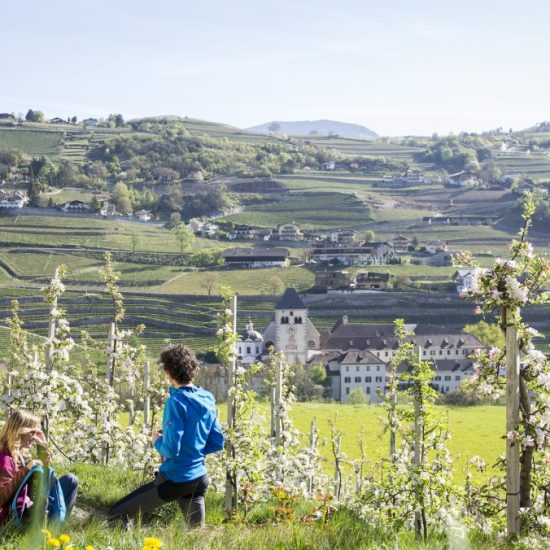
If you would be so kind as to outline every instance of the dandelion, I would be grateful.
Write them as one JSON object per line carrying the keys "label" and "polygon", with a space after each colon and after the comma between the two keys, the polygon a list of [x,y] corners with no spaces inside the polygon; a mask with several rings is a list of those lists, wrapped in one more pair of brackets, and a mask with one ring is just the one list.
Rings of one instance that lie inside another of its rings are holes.
{"label": "dandelion", "polygon": [[146,537],[143,542],[143,550],[154,550],[159,548],[162,546],[162,542],[160,539],[153,537]]}
{"label": "dandelion", "polygon": [[66,544],[70,542],[71,538],[70,536],[66,534],[63,534],[59,536],[59,540],[62,544]]}
{"label": "dandelion", "polygon": [[47,529],[41,529],[41,533],[44,535],[46,539],[48,539],[52,538],[52,533]]}
{"label": "dandelion", "polygon": [[55,548],[59,548],[61,545],[61,543],[59,539],[51,537],[47,540],[47,544],[52,547]]}

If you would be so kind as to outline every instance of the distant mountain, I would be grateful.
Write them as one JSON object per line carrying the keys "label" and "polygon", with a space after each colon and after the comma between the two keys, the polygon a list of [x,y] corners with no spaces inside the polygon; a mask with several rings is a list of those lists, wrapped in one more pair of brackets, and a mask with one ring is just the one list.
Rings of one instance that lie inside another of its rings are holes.
{"label": "distant mountain", "polygon": [[336,135],[347,138],[362,138],[377,137],[377,134],[368,128],[360,125],[335,121],[325,120],[319,120],[315,121],[273,121],[246,129],[251,132],[260,133],[280,132],[287,135],[300,136],[323,136]]}

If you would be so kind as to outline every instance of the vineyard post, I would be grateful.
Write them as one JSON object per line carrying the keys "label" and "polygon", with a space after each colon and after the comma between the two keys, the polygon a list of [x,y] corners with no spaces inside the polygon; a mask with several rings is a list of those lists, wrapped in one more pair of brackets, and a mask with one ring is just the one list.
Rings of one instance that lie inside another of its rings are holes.
{"label": "vineyard post", "polygon": [[[415,391],[414,398],[415,417],[414,434],[414,466],[416,471],[416,475],[418,475],[421,463],[422,427],[419,420],[421,413],[420,406],[421,408],[420,397]],[[415,528],[417,535],[420,535],[422,531],[422,516],[421,511],[417,508],[415,511]],[[418,365],[422,360],[422,346],[418,345]]]}
{"label": "vineyard post", "polygon": [[150,397],[149,393],[150,385],[150,364],[148,360],[144,364],[144,424],[148,432],[151,428],[150,421]]}
{"label": "vineyard post", "polygon": [[108,339],[108,353],[106,375],[106,380],[110,386],[113,386],[114,380],[114,362],[115,360],[114,355],[116,348],[116,329],[115,322],[111,322],[109,326]]}
{"label": "vineyard post", "polygon": [[[229,431],[235,428],[235,407],[231,390],[233,388],[237,359],[236,354],[233,352],[232,357],[227,366],[227,422]],[[228,468],[226,474],[225,497],[225,506],[227,510],[236,510],[238,505],[238,481],[236,471],[232,474]],[[238,295],[235,293],[232,300],[232,329],[234,334],[236,334],[237,328],[237,303]],[[227,453],[231,459],[235,460],[235,450],[230,441],[226,444]]]}
{"label": "vineyard post", "polygon": [[282,445],[282,430],[281,407],[281,403],[283,387],[283,368],[282,361],[279,357],[276,361],[276,370],[275,401],[275,442],[276,446]]}
{"label": "vineyard post", "polygon": [[[309,445],[310,445],[311,456],[313,457],[315,453],[317,444],[316,429],[316,423],[317,425],[316,417],[314,417],[311,422],[310,427]],[[308,495],[310,499],[313,495],[314,473],[312,472],[308,479]]]}
{"label": "vineyard post", "polygon": [[[46,363],[47,371],[51,371],[53,367],[54,343],[56,332],[56,319],[54,315],[50,315],[50,319],[48,329],[48,346],[46,352]],[[58,300],[56,295],[51,302],[51,310],[57,310]],[[59,266],[55,271],[54,279],[57,280],[60,278]]]}
{"label": "vineyard post", "polygon": [[340,497],[342,485],[342,480],[340,459],[341,443],[341,435],[339,432],[335,440],[333,435],[333,452],[335,460],[334,485],[335,483],[334,495],[337,501]]}
{"label": "vineyard post", "polygon": [[[519,384],[520,368],[519,345],[517,328],[513,322],[514,316],[511,307],[504,310],[503,321],[506,333],[506,433],[516,432],[519,422],[519,410],[520,392]],[[512,438],[506,437],[506,488],[507,532],[509,536],[519,534],[520,526],[519,510],[520,506],[520,472],[519,443]]]}

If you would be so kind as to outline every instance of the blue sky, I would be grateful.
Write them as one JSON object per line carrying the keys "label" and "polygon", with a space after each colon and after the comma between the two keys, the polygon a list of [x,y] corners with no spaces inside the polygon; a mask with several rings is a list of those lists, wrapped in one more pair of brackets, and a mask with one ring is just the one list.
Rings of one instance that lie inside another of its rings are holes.
{"label": "blue sky", "polygon": [[520,2],[485,0],[386,0],[329,1],[325,0],[147,0],[58,0],[17,2],[0,0],[0,49],[2,56],[0,79],[0,111],[25,112],[29,107],[43,110],[47,116],[104,116],[117,111],[128,117],[170,114],[200,118],[246,127],[272,120],[334,119],[362,124],[383,135],[423,134],[486,130],[500,126],[519,129],[550,118],[550,49],[549,40],[550,2],[527,0]]}

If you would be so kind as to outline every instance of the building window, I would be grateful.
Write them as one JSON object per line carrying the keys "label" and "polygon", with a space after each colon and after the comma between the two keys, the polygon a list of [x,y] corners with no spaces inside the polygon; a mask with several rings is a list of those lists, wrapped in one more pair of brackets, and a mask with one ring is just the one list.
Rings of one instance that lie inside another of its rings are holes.
{"label": "building window", "polygon": [[380,372],[380,365],[377,365],[376,370],[378,372]]}
{"label": "building window", "polygon": [[388,357],[389,356],[389,352],[387,351],[385,351],[385,357]]}
{"label": "building window", "polygon": [[456,375],[455,378],[456,381],[460,381],[460,377],[461,379],[460,375]]}
{"label": "building window", "polygon": [[346,372],[349,372],[349,366],[346,366],[345,369]]}
{"label": "building window", "polygon": [[350,383],[351,381],[351,377],[345,377],[344,380],[345,383]]}
{"label": "building window", "polygon": [[368,372],[370,372],[370,366],[367,365],[366,370]]}
{"label": "building window", "polygon": [[458,348],[455,352],[455,355],[459,355],[459,351]]}
{"label": "building window", "polygon": [[443,355],[443,350],[439,350],[439,354],[440,356]]}
{"label": "building window", "polygon": [[447,350],[447,355],[451,355],[451,350],[449,350],[451,349]]}
{"label": "building window", "polygon": [[296,317],[294,321],[296,325],[297,324],[302,324],[302,317]]}
{"label": "building window", "polygon": [[366,386],[366,394],[370,394],[371,393],[371,389],[370,386]]}
{"label": "building window", "polygon": [[382,383],[383,379],[381,376],[376,376],[375,381],[377,383]]}
{"label": "building window", "polygon": [[370,383],[372,381],[372,377],[370,376],[366,376],[365,378],[365,382]]}
{"label": "building window", "polygon": [[435,356],[436,354],[435,350],[431,350],[430,352],[430,356]]}
{"label": "building window", "polygon": [[346,395],[349,395],[350,391],[350,388],[348,387],[346,387]]}
{"label": "building window", "polygon": [[441,376],[438,375],[434,377],[435,382],[436,381],[440,381],[441,380]]}
{"label": "building window", "polygon": [[281,324],[289,324],[289,318],[287,316],[283,316],[282,318],[281,316]]}
{"label": "building window", "polygon": [[359,372],[360,370],[360,366],[358,365],[356,365],[356,371]]}
{"label": "building window", "polygon": [[444,381],[449,381],[451,380],[451,376],[450,375],[446,375],[444,379],[446,380]]}
{"label": "building window", "polygon": [[463,355],[466,355],[467,354],[467,350],[465,349],[463,349],[462,352]]}
{"label": "building window", "polygon": [[355,383],[361,383],[361,379],[360,375],[358,378],[356,375],[355,379]]}
{"label": "building window", "polygon": [[256,348],[256,354],[258,354],[260,353],[259,349],[259,346],[256,346],[255,350]]}

